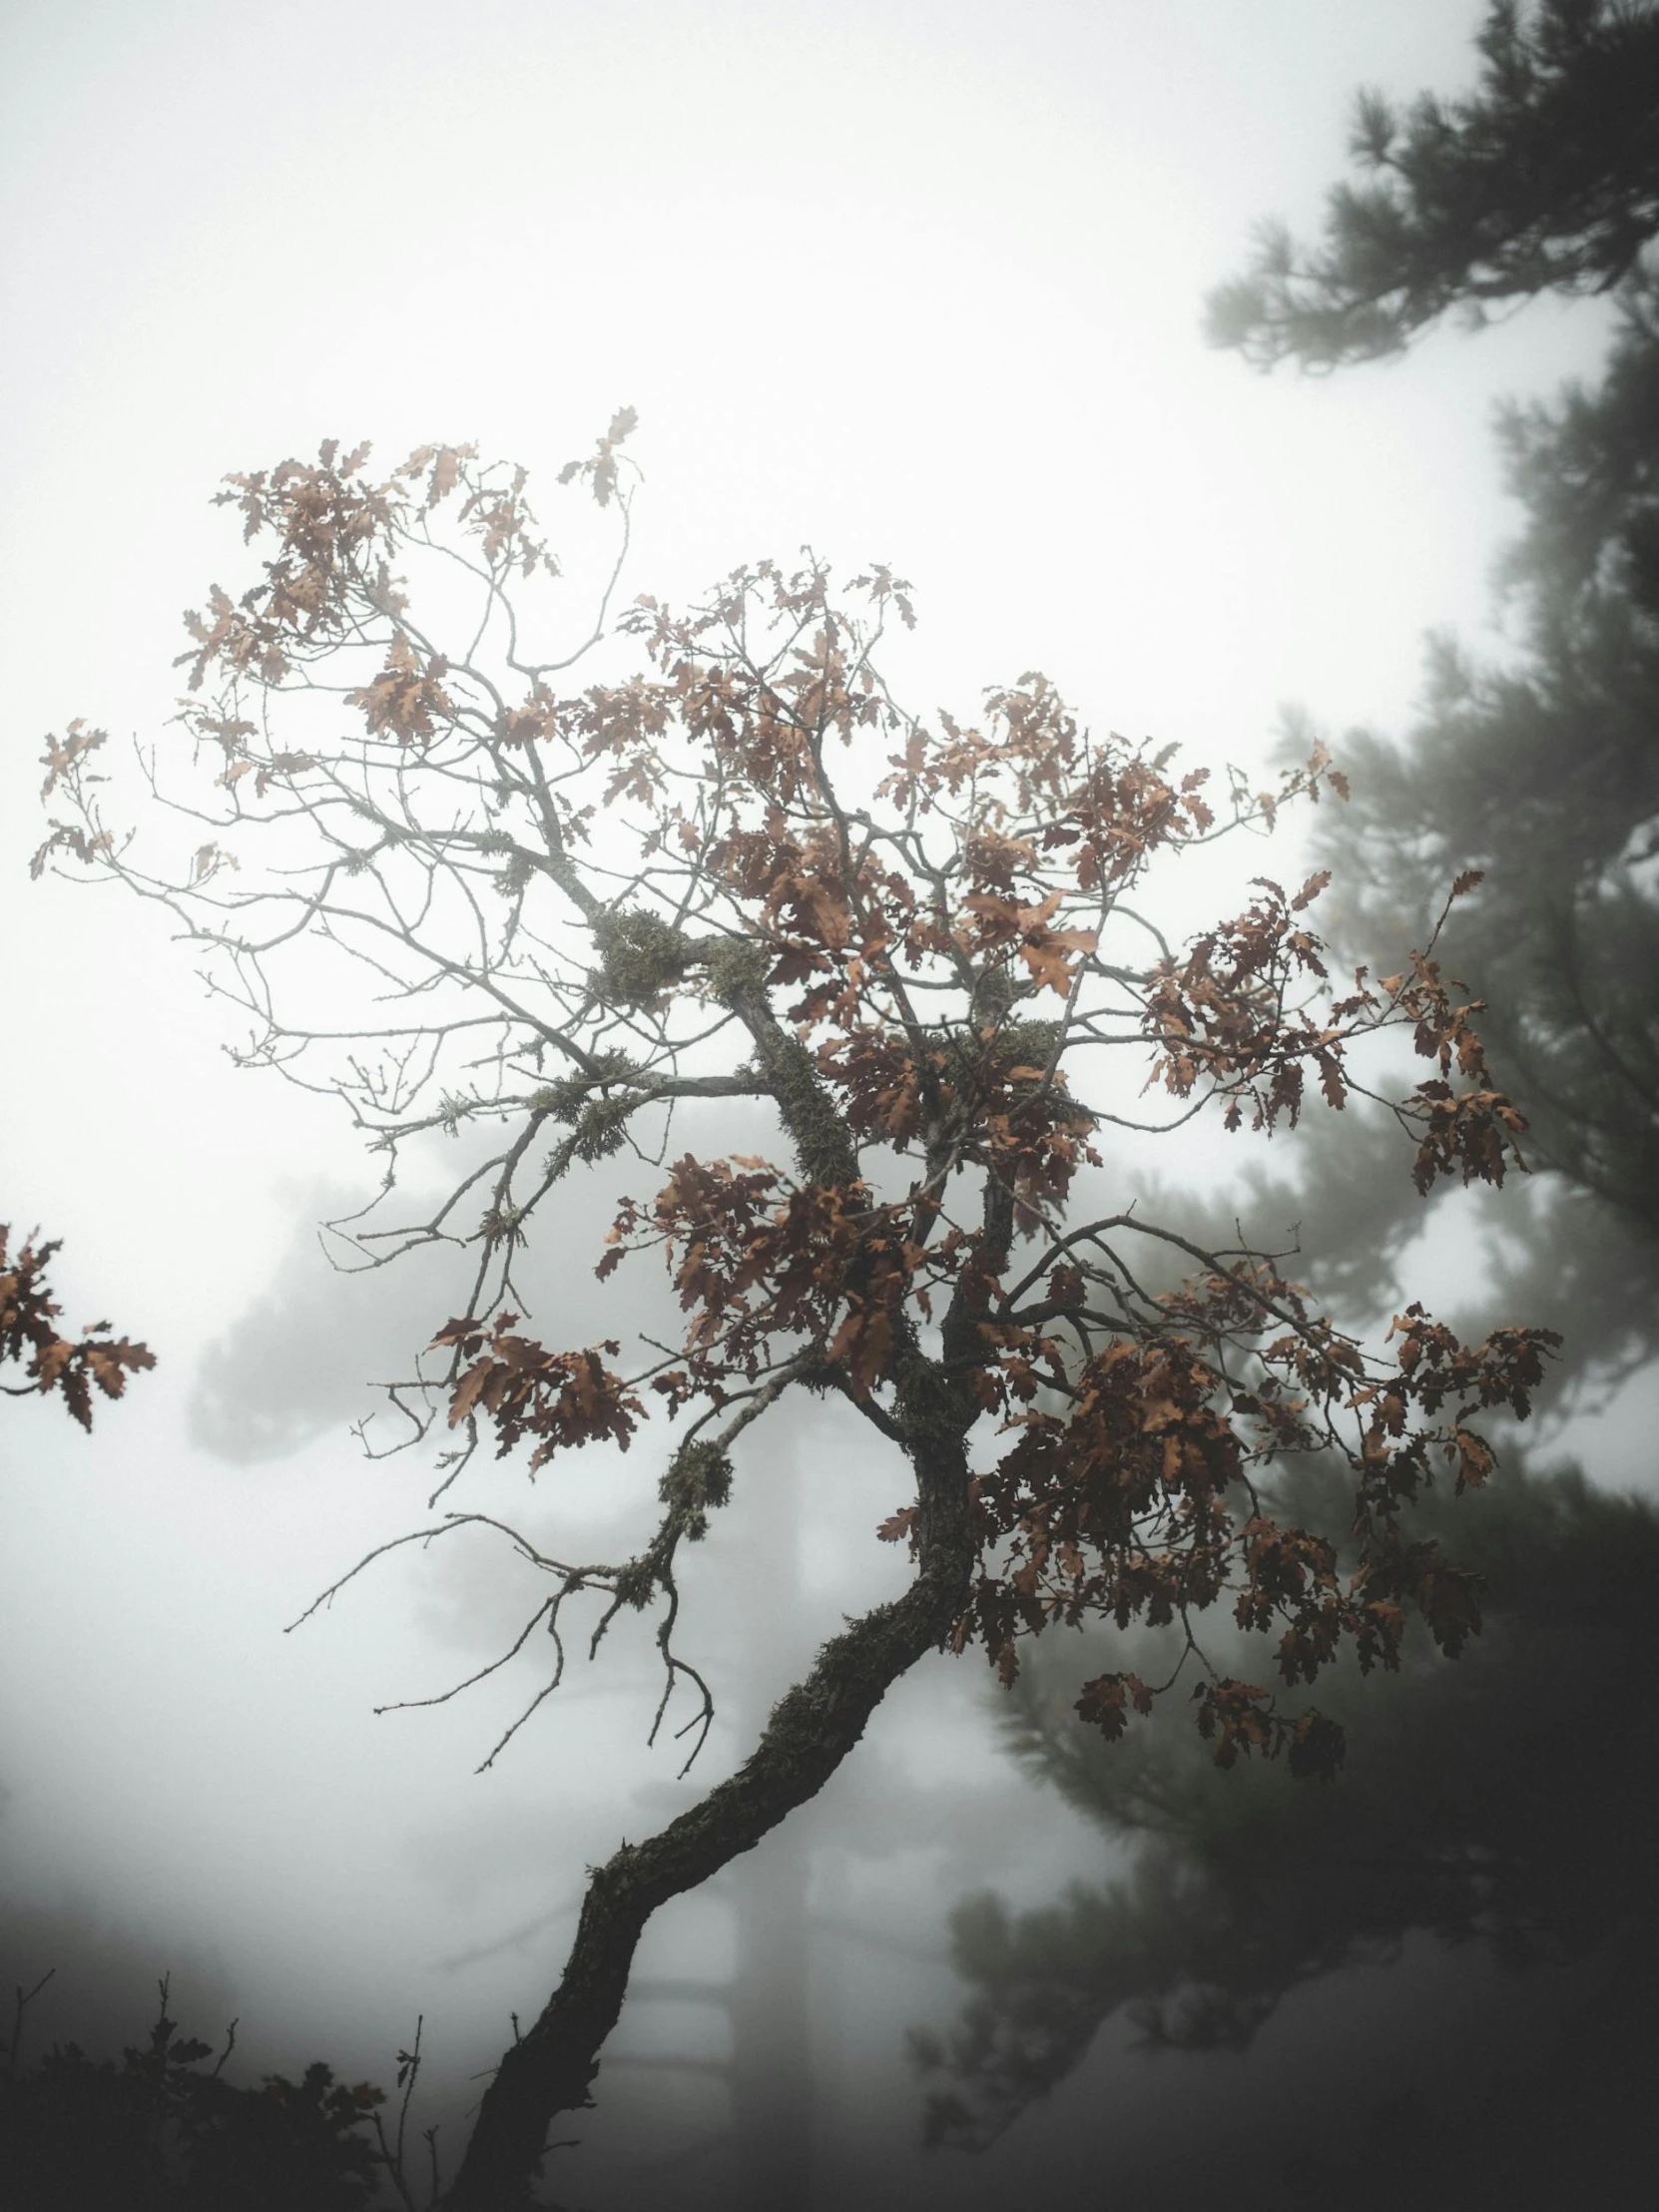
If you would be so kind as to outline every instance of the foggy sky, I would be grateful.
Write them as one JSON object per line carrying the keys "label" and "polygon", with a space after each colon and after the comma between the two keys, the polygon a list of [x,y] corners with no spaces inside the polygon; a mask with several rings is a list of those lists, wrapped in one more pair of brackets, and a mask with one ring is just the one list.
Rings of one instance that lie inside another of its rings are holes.
{"label": "foggy sky", "polygon": [[[1603,310],[1541,301],[1474,344],[1443,330],[1401,362],[1325,382],[1259,377],[1199,341],[1202,294],[1246,258],[1252,222],[1277,213],[1305,232],[1342,167],[1351,93],[1466,82],[1472,0],[1224,0],[773,5],[298,0],[281,10],[15,0],[0,31],[1,617],[7,685],[0,755],[0,859],[9,912],[0,1218],[66,1239],[57,1274],[71,1325],[109,1315],[162,1360],[85,1439],[55,1406],[7,1402],[0,1445],[0,1882],[31,1944],[59,1948],[58,2028],[72,2030],[75,1930],[133,1930],[197,2033],[240,2008],[243,2046],[275,2066],[321,2054],[384,2079],[418,2009],[451,2076],[485,2065],[552,1985],[586,1863],[681,1804],[740,1755],[724,1730],[690,1782],[643,1743],[654,1691],[644,1653],[623,1649],[544,1710],[494,1771],[472,1775],[533,1677],[415,1714],[370,1708],[443,1689],[503,1644],[501,1562],[471,1535],[384,1561],[300,1631],[282,1628],[364,1550],[422,1519],[428,1461],[365,1462],[348,1430],[377,1375],[451,1309],[437,1283],[331,1285],[309,1233],[334,1196],[373,1185],[341,1114],[228,1064],[231,1024],[152,914],[57,882],[28,883],[43,736],[74,716],[165,745],[183,608],[246,572],[233,526],[206,503],[221,474],[367,435],[388,464],[423,439],[473,439],[549,475],[630,402],[645,476],[628,587],[673,599],[761,553],[888,561],[918,585],[909,695],[970,709],[982,687],[1040,666],[1096,724],[1181,742],[1188,762],[1262,759],[1282,704],[1299,699],[1329,728],[1405,721],[1429,625],[1491,645],[1490,562],[1509,527],[1486,423],[1497,394],[1542,392],[1599,356]],[[858,1857],[859,1776],[837,1777],[819,1823],[815,2045],[826,2110],[868,2122],[834,2151],[916,2203],[898,2031],[951,2006],[941,1908],[975,1882],[1033,1902],[1101,1862],[1099,1838],[1052,1799],[1026,1819],[979,1710],[983,1668],[934,1664],[901,1687],[860,1753],[874,1777],[902,1763],[940,1793],[937,1833]],[[820,1638],[903,1576],[867,1534],[903,1485],[830,1415],[791,1435],[806,1493],[800,1615],[766,1644],[774,1697]],[[594,1526],[654,1474],[589,1452],[538,1485],[526,1524]],[[641,1972],[728,1970],[729,1917],[718,1898],[689,1901],[652,1934]],[[646,2092],[669,2149],[704,2125],[695,2087],[608,2071],[596,2141]],[[708,1644],[739,1702],[756,1691],[719,1623],[743,1557],[737,1522],[707,1547]],[[631,2013],[621,2036],[719,2045],[708,2025]],[[995,2161],[948,2186],[1010,2201]],[[602,1224],[599,1185],[577,1198],[573,1243]]]}

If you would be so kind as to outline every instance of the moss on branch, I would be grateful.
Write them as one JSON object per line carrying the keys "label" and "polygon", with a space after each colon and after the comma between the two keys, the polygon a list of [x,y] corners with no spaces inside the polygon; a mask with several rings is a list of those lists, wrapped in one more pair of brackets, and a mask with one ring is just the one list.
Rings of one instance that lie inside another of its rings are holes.
{"label": "moss on branch", "polygon": [[606,1000],[618,1006],[635,1007],[652,1004],[681,979],[699,954],[691,939],[661,915],[640,906],[604,914],[594,921],[594,936],[603,960],[594,977],[595,987]]}

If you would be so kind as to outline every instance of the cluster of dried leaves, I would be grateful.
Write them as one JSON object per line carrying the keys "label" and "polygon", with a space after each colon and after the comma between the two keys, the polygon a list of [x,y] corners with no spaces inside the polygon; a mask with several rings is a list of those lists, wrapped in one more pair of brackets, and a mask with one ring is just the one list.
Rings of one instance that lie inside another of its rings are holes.
{"label": "cluster of dried leaves", "polygon": [[109,1398],[123,1395],[128,1374],[154,1367],[156,1358],[144,1345],[113,1338],[111,1325],[105,1321],[91,1325],[77,1341],[63,1337],[55,1326],[62,1310],[50,1293],[46,1273],[61,1244],[56,1241],[41,1244],[31,1235],[14,1254],[11,1248],[12,1230],[0,1223],[0,1362],[24,1366],[25,1382],[0,1385],[5,1394],[20,1395],[60,1393],[70,1413],[85,1429],[92,1429],[94,1386]]}
{"label": "cluster of dried leaves", "polygon": [[[1334,984],[1308,915],[1325,877],[1291,894],[1262,877],[1247,909],[1172,947],[1134,900],[1150,869],[1343,784],[1322,750],[1270,792],[1234,775],[1225,801],[1162,753],[1088,731],[1040,674],[988,693],[974,723],[901,709],[876,662],[888,622],[914,623],[907,585],[874,566],[836,595],[825,564],[741,568],[685,614],[641,598],[620,621],[644,665],[620,681],[557,685],[576,653],[536,660],[519,598],[559,577],[515,470],[481,464],[471,447],[424,447],[382,479],[329,443],[316,460],[231,478],[224,494],[268,550],[260,582],[194,616],[183,724],[210,788],[166,802],[193,825],[181,866],[148,873],[103,825],[89,762],[102,737],[77,725],[47,752],[47,794],[67,801],[36,861],[77,860],[170,905],[254,1026],[246,1057],[338,1092],[387,1155],[435,1131],[477,1139],[467,1174],[432,1218],[355,1232],[368,1261],[439,1239],[473,1253],[467,1306],[433,1341],[449,1365],[395,1393],[420,1435],[441,1412],[465,1439],[444,1487],[485,1433],[504,1451],[636,1440],[654,1408],[674,1422],[659,1529],[633,1559],[604,1566],[532,1556],[558,1580],[547,1616],[580,1591],[662,1611],[671,1689],[676,1549],[730,1488],[729,1446],[788,1388],[838,1390],[918,1472],[958,1454],[977,1564],[954,1605],[953,1646],[979,1643],[1009,1681],[1022,1637],[1090,1618],[1186,1624],[1198,1721],[1224,1763],[1253,1750],[1329,1775],[1342,1752],[1333,1724],[1208,1669],[1191,1622],[1217,1603],[1276,1640],[1284,1686],[1310,1684],[1343,1643],[1390,1668],[1411,1613],[1451,1652],[1479,1621],[1472,1582],[1402,1532],[1402,1509],[1424,1481],[1480,1482],[1492,1460],[1472,1421],[1498,1403],[1524,1414],[1550,1338],[1520,1329],[1465,1347],[1412,1306],[1382,1351],[1340,1332],[1262,1250],[1203,1251],[1123,1208],[1076,1220],[1082,1171],[1096,1191],[1111,1126],[1179,1128],[1202,1108],[1262,1131],[1296,1124],[1309,1080],[1333,1110],[1359,1088],[1352,1048],[1397,1029],[1432,1070],[1391,1106],[1416,1145],[1414,1178],[1501,1181],[1521,1127],[1428,943],[1394,973]],[[552,1351],[522,1332],[512,1261],[571,1166],[628,1148],[661,1158],[677,1101],[725,1096],[771,1101],[792,1159],[678,1157],[655,1193],[623,1205],[597,1275],[658,1249],[688,1318],[684,1341],[629,1372],[617,1341]],[[1274,1521],[1262,1493],[1278,1461],[1312,1451],[1351,1472],[1361,1563],[1345,1574],[1327,1539]],[[281,965],[302,942],[359,965],[378,1011],[322,1027],[287,1014]],[[477,611],[461,642],[440,647],[415,618],[407,567],[441,561],[472,580]],[[1111,1737],[1158,1692],[1130,1672],[1087,1684],[1078,1708]],[[575,475],[627,519],[626,412]],[[1142,1285],[1147,1250],[1182,1251],[1191,1279],[1175,1293]],[[920,1494],[879,1531],[926,1552],[928,1504]],[[1170,1110],[1150,1125],[1112,1073],[1127,1062]]]}

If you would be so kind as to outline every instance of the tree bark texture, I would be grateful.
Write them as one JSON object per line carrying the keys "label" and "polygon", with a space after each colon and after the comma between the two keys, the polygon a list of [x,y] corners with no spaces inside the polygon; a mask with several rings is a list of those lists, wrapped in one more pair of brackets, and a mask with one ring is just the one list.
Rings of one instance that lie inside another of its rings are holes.
{"label": "tree bark texture", "polygon": [[[875,1708],[891,1685],[948,1636],[965,1602],[976,1553],[968,1506],[966,1456],[961,1436],[936,1429],[917,1441],[919,1567],[911,1586],[898,1600],[872,1609],[824,1646],[811,1672],[778,1703],[756,1749],[741,1770],[656,1836],[638,1846],[626,1843],[591,1876],[574,1942],[560,1984],[529,2031],[505,2055],[480,2105],[477,2123],[446,2202],[451,2212],[500,2212],[526,2203],[556,2116],[588,2105],[602,2047],[619,2017],[638,1940],[650,1915],[671,1899],[701,1886],[819,1792],[860,1737]],[[935,1384],[944,1380],[933,1363],[919,1362]]]}

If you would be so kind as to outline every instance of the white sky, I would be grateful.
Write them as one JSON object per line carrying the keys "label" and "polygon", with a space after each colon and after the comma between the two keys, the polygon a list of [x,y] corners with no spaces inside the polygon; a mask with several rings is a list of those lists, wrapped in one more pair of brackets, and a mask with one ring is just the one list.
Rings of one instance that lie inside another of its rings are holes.
{"label": "white sky", "polygon": [[[43,734],[82,714],[117,737],[159,735],[175,695],[180,609],[239,573],[236,532],[205,503],[222,472],[368,435],[387,461],[427,438],[470,439],[550,473],[632,402],[645,474],[631,587],[673,598],[749,557],[812,543],[841,563],[886,559],[918,586],[915,696],[971,708],[982,686],[1041,666],[1093,721],[1181,742],[1190,761],[1258,758],[1287,700],[1333,728],[1407,719],[1424,628],[1449,621],[1479,643],[1505,512],[1486,424],[1491,399],[1594,364],[1599,313],[1544,303],[1475,341],[1444,331],[1399,364],[1319,382],[1257,375],[1199,340],[1203,292],[1242,265],[1254,219],[1280,213],[1306,232],[1342,164],[1352,91],[1453,87],[1468,75],[1471,0],[840,1],[836,6],[622,0],[290,0],[281,8],[12,0],[0,31],[0,877],[8,887],[0,1207],[63,1238],[70,1321],[108,1312],[164,1359],[87,1443],[55,1410],[8,1407],[1,1479],[0,1734],[13,1865],[84,1880],[110,1910],[212,1928],[235,1974],[326,1983],[328,1958],[434,2010],[423,1961],[522,1917],[615,1833],[551,1797],[547,1746],[484,1784],[466,1779],[492,1717],[470,1706],[375,1723],[367,1708],[450,1667],[394,1571],[302,1639],[276,1632],[361,1546],[409,1522],[420,1470],[362,1471],[344,1434],[286,1462],[232,1469],[187,1446],[182,1406],[199,1350],[263,1289],[293,1229],[295,1190],[357,1171],[344,1121],[223,1061],[221,1021],[146,915],[27,876]],[[446,1897],[434,1867],[486,1846],[506,1833],[500,1893]]]}

